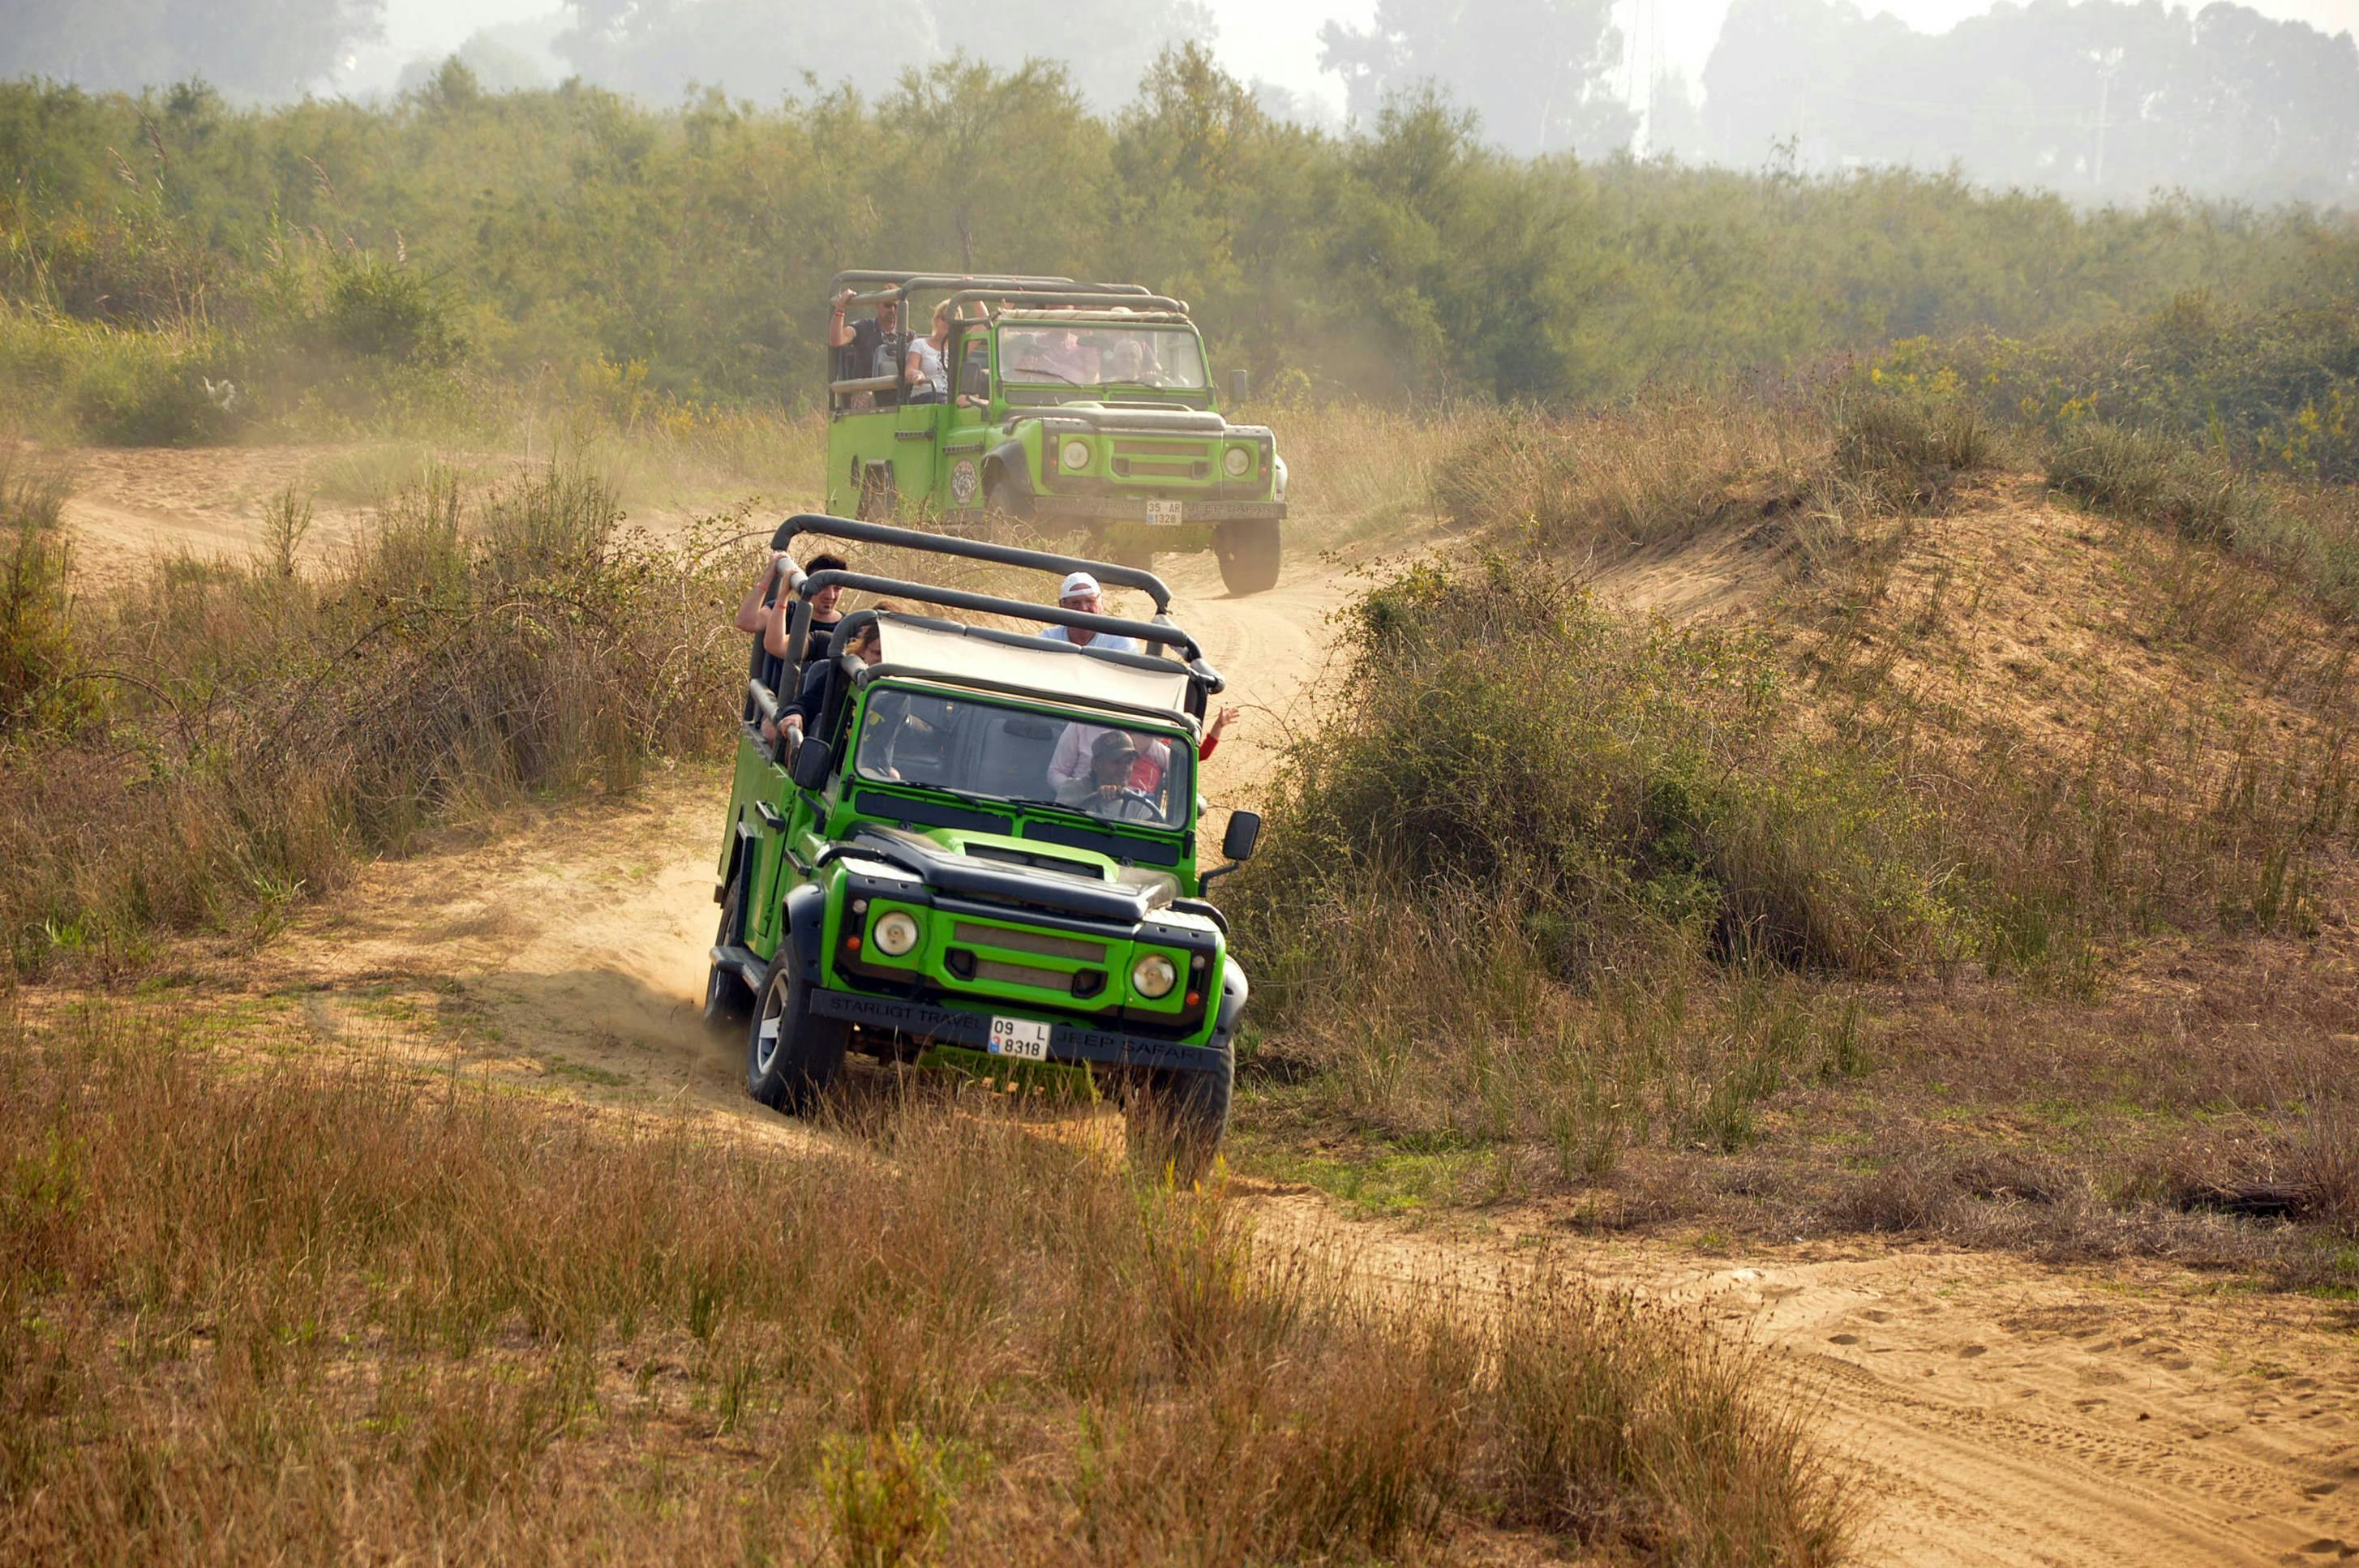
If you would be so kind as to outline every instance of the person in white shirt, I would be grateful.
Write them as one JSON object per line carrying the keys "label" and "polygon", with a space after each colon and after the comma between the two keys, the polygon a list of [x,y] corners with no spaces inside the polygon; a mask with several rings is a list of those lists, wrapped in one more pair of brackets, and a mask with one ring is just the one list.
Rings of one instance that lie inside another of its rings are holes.
{"label": "person in white shirt", "polygon": [[906,403],[912,406],[946,403],[949,395],[947,361],[944,357],[951,318],[948,303],[937,307],[932,318],[930,334],[910,341],[902,379],[910,389]]}
{"label": "person in white shirt", "polygon": [[[1060,606],[1067,610],[1091,614],[1103,614],[1102,587],[1094,577],[1086,571],[1075,571],[1064,579],[1060,589]],[[1068,642],[1075,645],[1133,653],[1144,651],[1140,641],[1126,636],[1097,633],[1090,630],[1052,625],[1039,633],[1044,639]]]}

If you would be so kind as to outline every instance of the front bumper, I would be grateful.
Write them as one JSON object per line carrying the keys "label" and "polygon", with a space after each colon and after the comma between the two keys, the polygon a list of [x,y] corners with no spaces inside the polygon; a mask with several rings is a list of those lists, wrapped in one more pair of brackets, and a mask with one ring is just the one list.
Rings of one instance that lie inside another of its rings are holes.
{"label": "front bumper", "polygon": [[[1147,498],[1111,494],[1085,495],[1035,494],[1031,502],[1036,516],[1051,519],[1147,524]],[[1180,496],[1184,503],[1183,522],[1173,526],[1238,521],[1281,521],[1288,508],[1283,502],[1201,500]]]}
{"label": "front bumper", "polygon": [[[814,987],[810,993],[812,1012],[868,1029],[895,1032],[911,1038],[988,1053],[991,1017],[915,1000]],[[1048,1062],[1121,1068],[1211,1070],[1219,1064],[1218,1036],[1212,1045],[1196,1045],[1052,1021]]]}

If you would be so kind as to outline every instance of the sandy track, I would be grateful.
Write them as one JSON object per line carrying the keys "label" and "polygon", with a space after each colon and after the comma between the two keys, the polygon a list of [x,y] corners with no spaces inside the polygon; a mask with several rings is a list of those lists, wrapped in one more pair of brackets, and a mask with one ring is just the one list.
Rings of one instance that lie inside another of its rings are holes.
{"label": "sandy track", "polygon": [[[341,450],[329,447],[193,448],[192,449],[80,448],[59,457],[71,475],[72,491],[64,512],[74,535],[78,570],[86,578],[114,575],[142,557],[187,556],[208,560],[245,558],[256,546],[268,502],[288,489],[308,494],[315,465]],[[364,521],[365,511],[319,504],[301,554],[314,560],[347,543]]]}
{"label": "sandy track", "polygon": [[2342,1315],[2306,1301],[2217,1294],[2200,1279],[2157,1264],[2071,1270],[1945,1249],[1840,1246],[1748,1249],[1744,1263],[1707,1262],[1651,1238],[1590,1241],[1529,1215],[1461,1232],[1405,1233],[1387,1224],[1343,1220],[1316,1194],[1270,1191],[1257,1202],[1264,1238],[1329,1253],[1385,1290],[1481,1293],[1506,1290],[1538,1268],[1555,1268],[1685,1310],[1767,1352],[1758,1372],[1811,1411],[1817,1440],[1864,1491],[1859,1562],[1919,1568],[2017,1565],[2333,1563],[2359,1556],[2359,1346]]}
{"label": "sandy track", "polygon": [[[1751,1249],[1740,1268],[1654,1239],[1585,1240],[1541,1215],[1490,1216],[1480,1232],[1353,1222],[1308,1192],[1248,1192],[1268,1240],[1335,1254],[1376,1289],[1468,1292],[1504,1288],[1539,1259],[1694,1313],[1765,1349],[1761,1374],[1813,1410],[1820,1440],[1865,1490],[1859,1562],[1913,1565],[2335,1563],[2359,1557],[2359,1338],[2318,1303],[2198,1292],[2199,1281],[2156,1264],[2106,1271],[2052,1269],[1993,1255],[1883,1248]],[[794,1144],[809,1135],[745,1100],[737,1049],[705,1033],[696,1017],[713,914],[712,865],[724,774],[701,767],[658,779],[634,800],[549,812],[490,842],[452,846],[375,868],[274,944],[248,981],[262,989],[296,986],[315,1028],[366,1045],[389,1003],[447,1021],[469,1068],[610,1104],[675,1109],[729,1135]],[[1206,557],[1165,561],[1180,619],[1201,638],[1245,715],[1205,777],[1218,805],[1245,804],[1266,777],[1275,739],[1301,721],[1348,579],[1327,565],[1298,559],[1272,593],[1229,600]],[[79,522],[103,526],[103,553],[142,548],[242,549],[273,471],[228,492],[202,464],[166,465],[163,495],[153,468],[86,492]]]}

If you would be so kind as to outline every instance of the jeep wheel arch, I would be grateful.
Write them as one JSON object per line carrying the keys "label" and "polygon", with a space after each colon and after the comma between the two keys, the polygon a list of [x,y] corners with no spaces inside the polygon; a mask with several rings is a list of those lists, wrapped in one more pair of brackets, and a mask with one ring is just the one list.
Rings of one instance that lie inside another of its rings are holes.
{"label": "jeep wheel arch", "polygon": [[1029,519],[1033,511],[1033,493],[1027,471],[1025,452],[1020,441],[1012,440],[1001,443],[984,456],[982,471],[985,508],[1020,519]]}

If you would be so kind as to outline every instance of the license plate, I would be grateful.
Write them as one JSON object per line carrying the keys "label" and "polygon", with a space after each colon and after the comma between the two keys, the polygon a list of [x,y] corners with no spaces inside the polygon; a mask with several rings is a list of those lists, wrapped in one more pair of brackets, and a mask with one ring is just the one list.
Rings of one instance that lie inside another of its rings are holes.
{"label": "license plate", "polygon": [[988,1053],[1006,1057],[1034,1061],[1046,1061],[1051,1026],[1046,1022],[996,1016],[992,1019]]}
{"label": "license plate", "polygon": [[1147,501],[1146,521],[1150,524],[1179,524],[1184,521],[1184,503],[1178,500]]}

